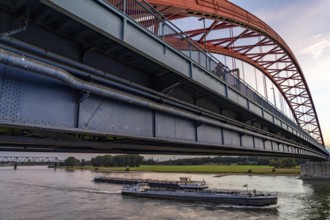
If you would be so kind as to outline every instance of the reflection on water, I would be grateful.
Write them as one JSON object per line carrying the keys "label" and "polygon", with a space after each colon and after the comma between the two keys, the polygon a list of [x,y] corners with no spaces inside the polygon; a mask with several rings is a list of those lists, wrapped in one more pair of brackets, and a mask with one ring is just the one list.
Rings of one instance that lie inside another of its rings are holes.
{"label": "reflection on water", "polygon": [[185,219],[275,219],[330,219],[330,184],[326,181],[304,181],[294,176],[258,176],[236,175],[215,177],[211,174],[183,174],[135,172],[121,173],[101,174],[121,177],[136,178],[145,178],[177,180],[180,176],[191,176],[193,180],[206,180],[212,188],[234,190],[246,190],[243,185],[248,184],[249,191],[255,189],[259,191],[278,193],[278,206],[260,208],[246,207],[239,207],[191,202],[172,201],[124,196],[120,195],[121,185],[97,184],[91,181],[98,173],[87,171],[81,171],[67,172],[61,169],[54,170],[43,167],[20,167],[15,171],[10,167],[0,168],[0,219],[45,219],[49,220],[56,219]]}
{"label": "reflection on water", "polygon": [[312,189],[312,193],[308,194],[303,198],[306,215],[307,219],[330,219],[330,181],[320,180],[303,180],[303,183],[304,187]]}

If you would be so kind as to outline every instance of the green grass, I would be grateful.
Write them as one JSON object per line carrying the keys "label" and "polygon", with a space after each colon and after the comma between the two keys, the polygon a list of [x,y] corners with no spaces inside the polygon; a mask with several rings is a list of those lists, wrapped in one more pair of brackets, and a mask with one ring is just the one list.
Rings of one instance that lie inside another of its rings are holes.
{"label": "green grass", "polygon": [[[250,169],[252,174],[300,174],[300,168],[299,166],[292,168],[276,168],[274,173],[273,171],[273,167],[260,165],[195,165],[181,166],[159,165],[144,165],[139,167],[130,167],[130,171],[138,171],[161,172],[177,172],[200,173],[213,173],[236,174],[247,174]],[[96,169],[99,171],[123,171],[127,168],[123,167],[100,167]],[[93,166],[85,166],[84,169],[91,170],[96,170]],[[80,169],[80,167],[76,167],[76,169]]]}

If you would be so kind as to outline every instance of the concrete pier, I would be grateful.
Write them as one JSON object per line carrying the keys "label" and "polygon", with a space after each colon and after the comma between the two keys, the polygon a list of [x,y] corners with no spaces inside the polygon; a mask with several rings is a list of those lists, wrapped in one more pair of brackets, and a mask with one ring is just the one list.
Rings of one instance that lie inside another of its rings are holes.
{"label": "concrete pier", "polygon": [[307,164],[301,165],[301,178],[304,179],[326,180],[330,180],[330,161],[326,161],[324,162],[307,162]]}

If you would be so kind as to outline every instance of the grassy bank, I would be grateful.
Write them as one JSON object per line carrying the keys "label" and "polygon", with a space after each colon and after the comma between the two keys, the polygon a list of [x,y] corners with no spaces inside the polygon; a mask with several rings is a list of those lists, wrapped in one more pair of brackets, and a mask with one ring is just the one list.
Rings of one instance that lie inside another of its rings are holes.
{"label": "grassy bank", "polygon": [[[281,174],[300,174],[300,167],[288,168],[276,168],[274,173],[273,171],[273,167],[268,166],[256,165],[197,165],[181,166],[159,165],[145,165],[138,167],[130,167],[128,171],[136,171],[159,172],[170,172],[201,173],[208,173],[231,174],[274,174],[272,175]],[[91,166],[86,166],[82,169],[102,171],[106,172],[117,171],[125,171],[126,167],[100,167],[96,168]],[[81,169],[81,167],[75,167],[75,169]]]}

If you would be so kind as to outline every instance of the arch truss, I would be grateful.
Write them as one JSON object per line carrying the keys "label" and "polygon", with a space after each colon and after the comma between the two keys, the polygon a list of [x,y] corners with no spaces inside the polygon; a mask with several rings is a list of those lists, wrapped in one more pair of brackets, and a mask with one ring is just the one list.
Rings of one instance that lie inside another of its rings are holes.
{"label": "arch truss", "polygon": [[[182,18],[195,17],[200,19],[204,19],[204,27],[197,28],[193,25],[185,24],[181,27],[190,38],[210,52],[224,55],[236,58],[250,64],[258,69],[270,79],[278,89],[286,101],[297,123],[314,138],[320,143],[324,145],[323,139],[318,118],[311,94],[301,68],[297,60],[291,50],[281,37],[270,27],[265,23],[252,14],[237,6],[225,0],[148,0],[147,2],[171,20]],[[185,49],[180,47],[179,39],[174,33],[166,36],[180,49]]]}

